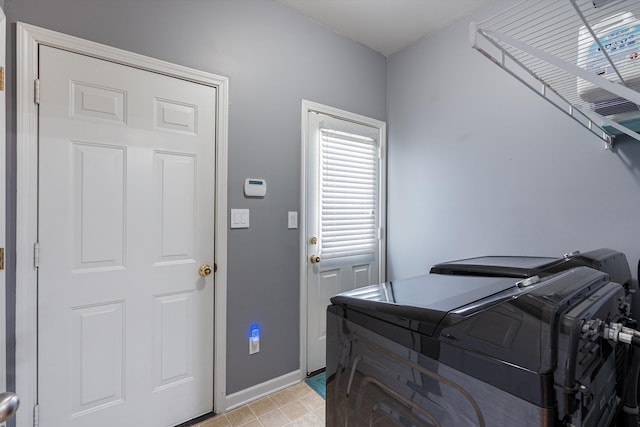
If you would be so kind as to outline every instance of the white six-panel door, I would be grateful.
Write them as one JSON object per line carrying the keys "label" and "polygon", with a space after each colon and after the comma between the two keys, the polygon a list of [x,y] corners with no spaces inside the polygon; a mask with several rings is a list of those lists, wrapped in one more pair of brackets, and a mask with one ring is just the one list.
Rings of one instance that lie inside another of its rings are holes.
{"label": "white six-panel door", "polygon": [[209,87],[41,45],[40,50],[39,180],[38,355],[38,400],[41,427],[78,426],[172,426],[213,410],[213,275],[204,277],[199,274],[201,264],[214,265],[214,161],[216,88]]}

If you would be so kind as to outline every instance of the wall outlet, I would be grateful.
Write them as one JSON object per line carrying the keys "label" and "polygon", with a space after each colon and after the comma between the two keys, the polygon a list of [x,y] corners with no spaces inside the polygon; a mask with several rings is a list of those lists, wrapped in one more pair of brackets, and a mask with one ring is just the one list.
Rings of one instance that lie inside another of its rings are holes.
{"label": "wall outlet", "polygon": [[249,340],[249,354],[251,355],[259,352],[260,346],[260,330],[257,328],[253,328],[250,335]]}

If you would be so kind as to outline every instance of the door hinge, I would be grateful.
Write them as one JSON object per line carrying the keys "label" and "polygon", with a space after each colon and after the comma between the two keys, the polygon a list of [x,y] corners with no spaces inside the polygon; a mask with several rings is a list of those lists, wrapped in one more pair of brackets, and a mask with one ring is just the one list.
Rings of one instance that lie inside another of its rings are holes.
{"label": "door hinge", "polygon": [[34,245],[34,266],[35,268],[39,268],[40,258],[40,246],[39,242],[36,242]]}
{"label": "door hinge", "polygon": [[33,426],[35,427],[39,427],[39,405],[35,404],[33,410]]}
{"label": "door hinge", "polygon": [[40,81],[41,80],[37,79],[35,80],[34,81],[34,102],[39,105],[40,103]]}
{"label": "door hinge", "polygon": [[5,260],[4,262],[5,254],[5,250],[4,248],[0,248],[0,270],[4,270],[5,266],[4,268]]}
{"label": "door hinge", "polygon": [[377,238],[378,240],[382,240],[384,237],[384,231],[382,227],[379,227],[377,230]]}
{"label": "door hinge", "polygon": [[214,273],[216,273],[218,269],[217,264],[218,263],[214,263]]}

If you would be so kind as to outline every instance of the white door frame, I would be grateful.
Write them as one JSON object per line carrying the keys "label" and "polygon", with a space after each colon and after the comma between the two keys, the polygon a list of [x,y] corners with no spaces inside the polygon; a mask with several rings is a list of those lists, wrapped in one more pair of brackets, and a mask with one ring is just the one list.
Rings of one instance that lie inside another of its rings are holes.
{"label": "white door frame", "polygon": [[[6,286],[6,266],[7,262],[6,245],[6,203],[5,199],[6,195],[6,156],[5,152],[6,148],[6,102],[5,91],[4,87],[0,91],[0,170],[4,171],[0,175],[0,218],[0,248],[5,249],[5,265],[4,269],[0,270],[0,308],[2,306],[0,318],[0,392],[6,391],[6,312],[5,308]],[[0,66],[2,69],[2,77],[3,81],[5,77],[6,55],[6,17],[1,6],[0,6]]]}
{"label": "white door frame", "polygon": [[27,24],[17,22],[17,183],[16,258],[16,391],[21,397],[21,409],[17,414],[17,426],[22,427],[32,426],[37,396],[37,270],[34,266],[34,245],[37,241],[38,161],[38,108],[34,100],[36,95],[35,82],[38,76],[38,45],[45,45],[197,83],[217,88],[216,123],[216,162],[215,263],[221,267],[215,275],[214,306],[215,313],[214,348],[214,411],[224,411],[226,406],[226,347],[227,253],[227,185],[228,109],[228,78],[177,65]]}
{"label": "white door frame", "polygon": [[307,181],[306,177],[307,171],[306,165],[309,142],[309,129],[308,112],[316,112],[380,129],[380,147],[381,151],[380,166],[380,190],[381,202],[379,221],[383,231],[381,238],[381,249],[379,255],[379,277],[381,281],[386,280],[386,181],[386,123],[378,120],[303,99],[301,105],[301,180],[300,231],[299,235],[300,239],[300,324],[300,372],[301,378],[306,377],[307,369],[307,354],[308,298],[307,268],[311,254],[307,252],[308,245],[306,241],[307,222],[306,218],[307,196]]}

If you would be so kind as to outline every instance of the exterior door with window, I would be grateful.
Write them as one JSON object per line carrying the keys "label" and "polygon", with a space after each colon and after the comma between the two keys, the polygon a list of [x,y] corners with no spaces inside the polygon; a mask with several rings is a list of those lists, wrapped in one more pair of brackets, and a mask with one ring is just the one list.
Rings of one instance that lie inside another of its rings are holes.
{"label": "exterior door with window", "polygon": [[326,114],[316,111],[307,111],[308,129],[306,155],[306,224],[305,228],[307,277],[307,373],[325,368],[326,334],[326,310],[332,296],[341,292],[379,282],[384,279],[384,249],[383,228],[384,186],[383,161],[384,123],[344,113],[348,116],[343,118],[336,114]]}

